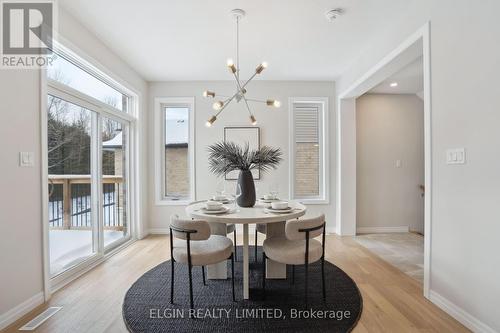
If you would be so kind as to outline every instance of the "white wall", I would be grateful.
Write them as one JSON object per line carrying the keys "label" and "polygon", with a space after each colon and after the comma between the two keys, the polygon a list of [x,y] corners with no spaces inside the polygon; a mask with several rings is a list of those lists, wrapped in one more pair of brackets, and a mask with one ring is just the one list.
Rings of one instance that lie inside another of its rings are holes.
{"label": "white wall", "polygon": [[[0,124],[0,138],[2,145],[0,171],[0,251],[0,325],[4,324],[7,312],[34,296],[39,296],[43,289],[41,195],[42,187],[41,181],[40,130],[40,72],[36,70],[0,70],[0,111],[3,120]],[[61,9],[59,13],[59,24],[60,34],[72,43],[71,47],[80,49],[114,73],[132,89],[139,93],[142,111],[147,109],[147,83],[104,45],[79,24],[66,12]],[[31,151],[35,153],[35,165],[31,168],[19,168],[18,163],[18,155],[19,151]],[[142,184],[142,193],[147,196],[147,184],[145,180]],[[146,148],[142,152],[143,166],[146,161]],[[141,116],[145,125],[147,115],[145,111]],[[141,209],[142,217],[146,220],[146,209]],[[141,145],[145,148],[147,143],[143,139]],[[148,199],[143,197],[143,203]]]}
{"label": "white wall", "polygon": [[[478,1],[466,0],[420,0],[408,6],[408,13],[393,24],[396,29],[389,30],[373,42],[373,46],[361,55],[341,78],[338,85],[340,94],[363,74],[427,21],[431,22],[432,156],[432,221],[430,285],[431,299],[446,308],[464,323],[478,331],[486,331],[490,328],[500,331],[500,319],[498,312],[500,293],[500,267],[495,259],[500,250],[500,212],[499,208],[500,196],[500,141],[498,104],[500,68],[500,44],[498,40],[500,2],[493,0]],[[466,147],[468,164],[451,166],[445,163],[445,149]]]}
{"label": "white wall", "polygon": [[[41,208],[40,149],[39,145],[40,131],[39,101],[40,97],[39,72],[33,71],[0,70],[0,111],[4,119],[0,123],[0,133],[2,161],[0,165],[0,229],[0,315],[17,305],[41,292],[43,288],[42,271],[42,235]],[[31,168],[19,168],[18,155],[20,151],[35,151],[35,166]]]}
{"label": "white wall", "polygon": [[[269,108],[262,104],[255,103],[251,104],[261,130],[261,145],[268,145],[282,148],[284,155],[284,160],[280,165],[278,169],[267,174],[263,174],[262,179],[256,182],[256,186],[261,194],[268,190],[271,179],[277,179],[280,185],[280,195],[288,198],[289,169],[289,148],[288,101],[289,97],[328,97],[330,102],[329,106],[330,122],[328,130],[330,134],[330,151],[334,151],[335,143],[335,135],[331,129],[335,129],[335,112],[334,108],[335,86],[333,82],[267,81],[254,81],[248,87],[248,96],[259,98],[273,97],[283,102],[280,109]],[[234,81],[195,81],[193,82],[157,82],[149,84],[150,108],[150,119],[153,119],[154,106],[153,101],[155,97],[182,97],[191,96],[195,97],[196,170],[196,189],[197,199],[207,198],[214,193],[214,189],[217,183],[217,178],[208,171],[207,146],[223,139],[223,126],[249,126],[248,117],[248,112],[242,103],[229,106],[219,117],[211,128],[205,128],[205,122],[213,112],[211,107],[214,100],[202,98],[202,92],[207,89],[224,94],[228,94],[234,90]],[[154,173],[153,134],[151,130],[150,137],[150,167],[150,227],[153,232],[168,230],[169,216],[173,213],[184,213],[184,206],[156,206],[154,200]],[[308,205],[308,214],[326,213],[327,217],[328,228],[333,228],[335,224],[335,212],[334,205],[335,199],[334,172],[332,172],[330,184],[330,205]],[[330,154],[330,165],[335,166],[334,154]]]}
{"label": "white wall", "polygon": [[[365,94],[356,100],[357,170],[357,214],[357,228],[408,227],[411,231],[424,232],[424,202],[419,185],[424,184],[424,110],[423,101],[415,95],[377,94]],[[398,169],[396,160],[401,160],[401,165]]]}

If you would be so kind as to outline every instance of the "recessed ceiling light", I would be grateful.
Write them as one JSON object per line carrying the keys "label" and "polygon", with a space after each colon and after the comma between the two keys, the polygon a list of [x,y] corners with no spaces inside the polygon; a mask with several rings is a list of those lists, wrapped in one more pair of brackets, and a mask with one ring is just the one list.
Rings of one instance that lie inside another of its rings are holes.
{"label": "recessed ceiling light", "polygon": [[398,85],[398,83],[396,82],[392,82],[391,84],[390,82],[390,87],[397,87]]}

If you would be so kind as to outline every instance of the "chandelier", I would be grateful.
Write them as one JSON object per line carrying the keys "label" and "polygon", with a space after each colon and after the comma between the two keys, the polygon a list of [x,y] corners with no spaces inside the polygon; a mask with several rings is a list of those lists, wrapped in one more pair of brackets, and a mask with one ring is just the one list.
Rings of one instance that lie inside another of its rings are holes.
{"label": "chandelier", "polygon": [[239,22],[246,14],[244,10],[240,9],[234,9],[230,12],[234,17],[236,21],[236,63],[231,59],[227,59],[227,67],[235,79],[236,87],[236,91],[232,96],[228,96],[217,94],[215,92],[207,90],[203,92],[203,97],[215,99],[213,106],[213,108],[217,113],[208,119],[205,126],[210,127],[216,121],[218,116],[224,111],[231,102],[235,101],[239,103],[243,101],[249,114],[249,118],[252,125],[256,125],[257,121],[249,106],[249,102],[263,103],[270,107],[280,107],[280,101],[272,99],[263,100],[248,98],[246,95],[247,92],[246,87],[256,76],[261,74],[267,67],[267,63],[263,62],[256,67],[255,71],[248,80],[244,81],[240,80],[239,53]]}

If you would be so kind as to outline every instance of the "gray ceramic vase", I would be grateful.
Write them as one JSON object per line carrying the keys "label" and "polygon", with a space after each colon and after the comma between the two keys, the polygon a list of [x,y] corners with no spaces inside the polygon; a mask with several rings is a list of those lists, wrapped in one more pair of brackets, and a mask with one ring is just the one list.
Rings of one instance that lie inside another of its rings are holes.
{"label": "gray ceramic vase", "polygon": [[238,181],[239,186],[240,184],[242,194],[237,200],[237,204],[241,207],[252,207],[255,205],[256,199],[255,187],[252,172],[249,170],[240,170]]}

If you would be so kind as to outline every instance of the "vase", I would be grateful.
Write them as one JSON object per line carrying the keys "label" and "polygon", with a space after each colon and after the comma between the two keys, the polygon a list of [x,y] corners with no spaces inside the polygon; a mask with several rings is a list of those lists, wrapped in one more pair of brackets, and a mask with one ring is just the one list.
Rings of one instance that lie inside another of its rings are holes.
{"label": "vase", "polygon": [[237,202],[240,207],[252,207],[255,205],[256,199],[255,187],[252,172],[249,170],[240,170],[238,179],[238,183],[241,189],[241,196],[237,198]]}

